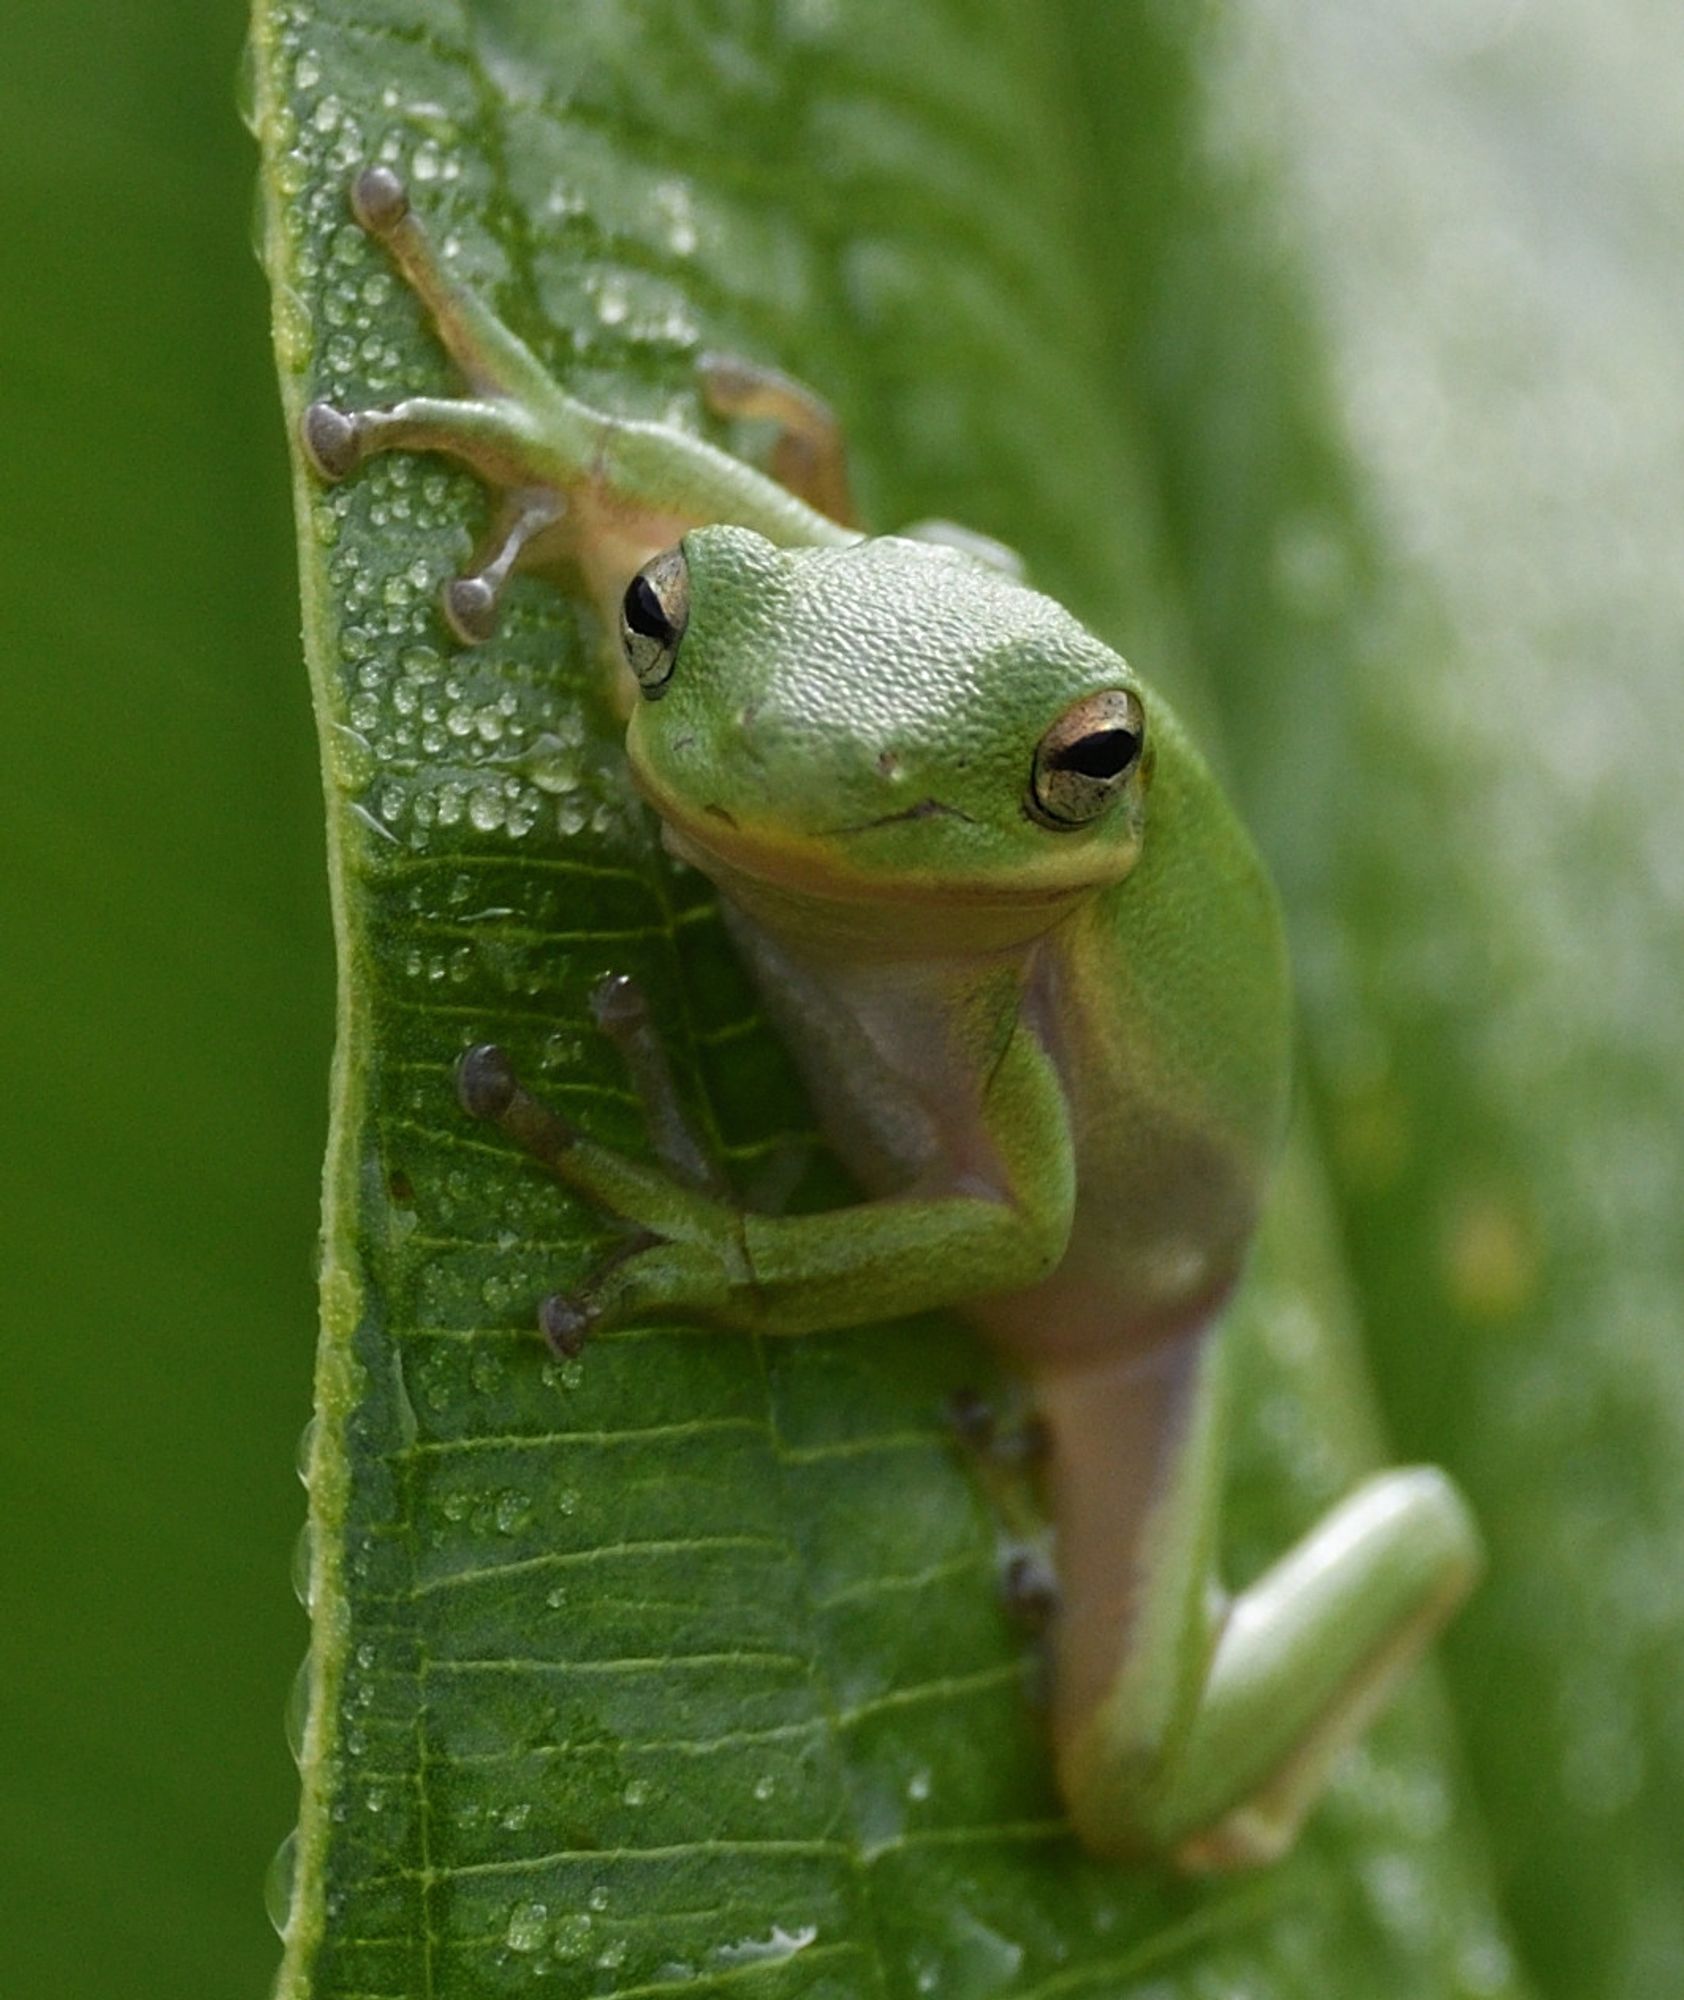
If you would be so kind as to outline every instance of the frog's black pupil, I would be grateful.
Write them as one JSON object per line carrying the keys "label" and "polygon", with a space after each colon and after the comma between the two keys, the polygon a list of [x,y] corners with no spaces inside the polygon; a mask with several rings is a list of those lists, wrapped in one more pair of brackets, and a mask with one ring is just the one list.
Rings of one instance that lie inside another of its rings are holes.
{"label": "frog's black pupil", "polygon": [[671,645],[674,637],[674,628],[665,613],[658,596],[641,572],[633,578],[625,594],[623,613],[627,625],[630,630],[663,646]]}
{"label": "frog's black pupil", "polygon": [[1139,753],[1141,737],[1134,731],[1123,727],[1091,732],[1055,752],[1050,761],[1055,768],[1101,781],[1115,779],[1127,770]]}

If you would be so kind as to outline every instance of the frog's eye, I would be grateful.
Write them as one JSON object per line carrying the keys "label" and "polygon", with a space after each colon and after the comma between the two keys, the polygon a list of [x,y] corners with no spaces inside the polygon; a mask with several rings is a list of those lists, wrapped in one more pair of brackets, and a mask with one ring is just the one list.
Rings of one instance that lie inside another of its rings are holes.
{"label": "frog's eye", "polygon": [[1091,824],[1140,766],[1145,743],[1146,718],[1141,703],[1131,691],[1109,690],[1086,697],[1069,708],[1046,732],[1035,752],[1029,803],[1032,816],[1053,828],[1068,829]]}
{"label": "frog's eye", "polygon": [[655,557],[632,578],[622,601],[620,634],[625,657],[644,697],[657,700],[665,692],[686,627],[689,613],[689,575],[681,549],[674,547]]}

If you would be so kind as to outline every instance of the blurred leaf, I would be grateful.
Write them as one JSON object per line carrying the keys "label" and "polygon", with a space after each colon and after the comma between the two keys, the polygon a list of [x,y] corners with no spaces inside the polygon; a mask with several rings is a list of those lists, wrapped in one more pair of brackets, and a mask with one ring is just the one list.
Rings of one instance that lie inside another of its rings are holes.
{"label": "blurred leaf", "polygon": [[[1167,24],[1153,54],[1160,118],[1150,136],[1111,120],[1095,184],[1150,188],[1152,226],[1121,261],[1109,319],[1137,385],[1198,647],[1219,675],[1244,798],[1286,893],[1304,1002],[1307,1054],[1391,1422],[1403,1453],[1445,1459],[1470,1488],[1491,1542],[1491,1576],[1448,1642],[1452,1683],[1514,1930],[1539,1987],[1566,2000],[1643,2000],[1684,1990],[1684,1227],[1684,797],[1677,780],[1684,721],[1684,412],[1677,139],[1679,16],[1656,0],[1395,9],[1296,0],[1264,11],[1223,10],[1196,39]],[[1095,24],[1086,76],[1103,79],[1139,39],[1115,21]]]}
{"label": "blurred leaf", "polygon": [[[1059,1825],[1022,1649],[996,1604],[993,1526],[941,1435],[941,1400],[987,1367],[960,1329],[932,1322],[764,1348],[733,1336],[631,1330],[560,1366],[532,1333],[532,1303],[600,1255],[606,1228],[454,1111],[449,1071],[463,1045],[492,1035],[596,1136],[635,1148],[639,1124],[611,1058],[585,1028],[585,994],[605,970],[636,972],[678,1047],[682,1078],[746,1179],[807,1127],[783,1054],[758,1021],[704,885],[668,866],[627,788],[579,613],[539,585],[522,590],[496,644],[466,656],[444,642],[433,603],[484,513],[473,483],[429,460],[382,460],[333,493],[298,482],[307,647],[322,726],[342,985],[311,1505],[314,1639],[300,1837],[282,1906],[286,1995],[637,1993],[740,1980],[777,1993],[1438,1995],[1511,1991],[1466,1809],[1445,1766],[1442,1721],[1425,1692],[1400,1706],[1349,1765],[1298,1856],[1253,1882],[1174,1886],[1084,1859]],[[776,360],[831,395],[848,421],[873,519],[948,511],[1023,546],[1038,574],[1197,705],[1148,479],[1100,332],[1102,298],[1072,162],[1088,138],[1044,23],[1012,5],[611,6],[260,4],[254,41],[278,350],[289,416],[316,392],[354,403],[453,384],[412,305],[345,214],[345,182],[365,159],[394,159],[459,266],[582,396],[608,407],[701,423],[691,371],[704,344]],[[1229,1542],[1243,1574],[1307,1522],[1374,1452],[1314,1173],[1302,1160],[1285,1180],[1240,1330],[1252,1421],[1239,1444]],[[806,1198],[837,1198],[821,1169]]]}

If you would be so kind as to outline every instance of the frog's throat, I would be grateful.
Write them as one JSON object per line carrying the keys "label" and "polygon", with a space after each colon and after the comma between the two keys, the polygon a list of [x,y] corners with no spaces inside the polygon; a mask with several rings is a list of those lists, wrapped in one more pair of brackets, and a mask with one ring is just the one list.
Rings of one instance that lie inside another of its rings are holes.
{"label": "frog's throat", "polygon": [[848,866],[846,858],[812,840],[759,838],[670,798],[634,760],[633,773],[640,789],[660,818],[668,851],[708,876],[732,905],[768,932],[795,944],[840,955],[935,956],[1011,950],[1042,938],[1106,884],[1104,879],[1005,883],[981,877],[920,875],[906,870],[883,875]]}

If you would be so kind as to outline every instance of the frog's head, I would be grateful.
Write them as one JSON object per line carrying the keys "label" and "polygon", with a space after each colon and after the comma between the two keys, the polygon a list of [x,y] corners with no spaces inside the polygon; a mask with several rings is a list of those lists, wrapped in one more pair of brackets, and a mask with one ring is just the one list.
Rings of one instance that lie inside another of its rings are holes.
{"label": "frog's head", "polygon": [[884,537],[837,549],[780,549],[745,529],[709,526],[644,566],[625,593],[620,639],[641,692],[627,740],[632,769],[680,852],[731,887],[748,881],[796,896],[927,904],[1057,905],[1129,873],[1140,851],[1154,753],[1144,697],[1129,667],[1053,601],[953,549]]}

